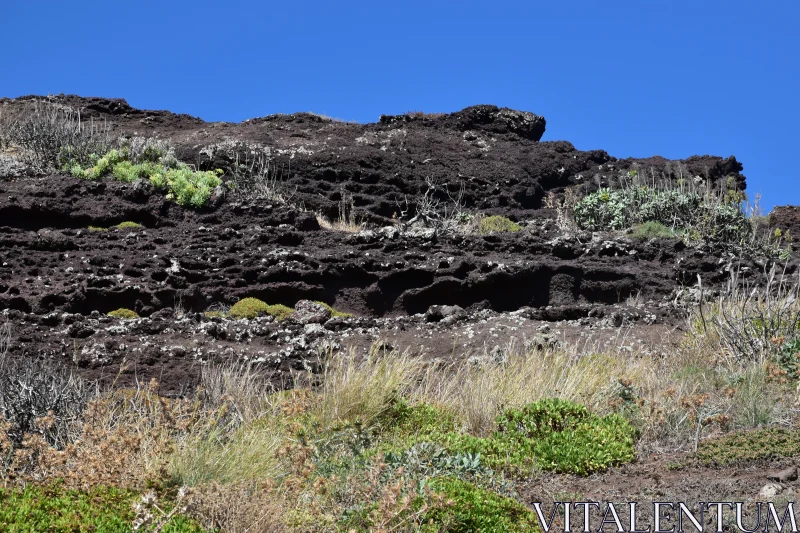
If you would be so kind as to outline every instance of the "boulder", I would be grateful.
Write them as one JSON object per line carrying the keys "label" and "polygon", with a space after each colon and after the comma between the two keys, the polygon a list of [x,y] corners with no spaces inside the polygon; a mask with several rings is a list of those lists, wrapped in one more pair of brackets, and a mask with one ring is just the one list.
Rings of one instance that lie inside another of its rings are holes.
{"label": "boulder", "polygon": [[323,305],[309,300],[300,300],[295,306],[295,310],[292,316],[293,320],[301,324],[320,324],[324,323],[331,318],[331,311]]}

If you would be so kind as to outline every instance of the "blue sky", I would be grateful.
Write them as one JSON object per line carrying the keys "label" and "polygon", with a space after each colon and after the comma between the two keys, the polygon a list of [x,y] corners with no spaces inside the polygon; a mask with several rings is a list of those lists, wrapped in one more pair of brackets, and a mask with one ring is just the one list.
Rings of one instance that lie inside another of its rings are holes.
{"label": "blue sky", "polygon": [[661,155],[673,159],[697,154],[734,155],[744,163],[750,197],[761,191],[763,207],[800,203],[800,181],[795,156],[800,150],[800,1],[788,0],[766,2],[689,0],[472,2],[405,1],[401,2],[241,1],[142,1],[132,2],[4,0],[0,15],[0,96],[63,93],[124,98],[135,107],[187,113],[209,120],[236,121],[278,112],[312,111],[347,120],[374,122],[380,115],[410,111],[449,112],[485,102],[545,115],[548,125],[544,140],[566,139],[580,149],[603,149],[617,157]]}

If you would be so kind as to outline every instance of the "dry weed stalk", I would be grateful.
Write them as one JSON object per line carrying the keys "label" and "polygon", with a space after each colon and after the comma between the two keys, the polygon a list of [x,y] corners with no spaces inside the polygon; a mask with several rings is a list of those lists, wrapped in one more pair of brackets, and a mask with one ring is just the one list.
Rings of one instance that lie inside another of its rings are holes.
{"label": "dry weed stalk", "polygon": [[80,113],[69,107],[45,100],[38,100],[28,104],[11,116],[0,117],[0,147],[17,146],[23,160],[32,167],[41,172],[57,170],[70,161],[88,162],[92,154],[105,154],[114,144],[107,123],[95,124],[92,118],[88,123],[82,121]]}
{"label": "dry weed stalk", "polygon": [[775,339],[791,339],[796,338],[800,325],[800,271],[794,276],[787,275],[787,264],[779,272],[777,264],[773,264],[765,273],[766,283],[762,285],[741,281],[739,268],[731,268],[728,283],[716,300],[707,309],[703,302],[702,285],[700,280],[701,295],[700,303],[692,318],[702,326],[704,336],[716,343],[726,357],[759,363],[763,363],[774,356],[779,346]]}
{"label": "dry weed stalk", "polygon": [[556,227],[563,232],[572,232],[577,230],[577,226],[572,211],[579,198],[575,188],[569,186],[560,198],[554,191],[549,191],[543,201],[544,207],[556,210]]}
{"label": "dry weed stalk", "polygon": [[342,188],[338,208],[339,212],[338,217],[335,221],[331,222],[321,214],[317,214],[316,219],[321,228],[332,231],[351,233],[357,233],[363,230],[366,226],[365,222],[357,220],[355,208],[355,201],[352,195],[348,194]]}

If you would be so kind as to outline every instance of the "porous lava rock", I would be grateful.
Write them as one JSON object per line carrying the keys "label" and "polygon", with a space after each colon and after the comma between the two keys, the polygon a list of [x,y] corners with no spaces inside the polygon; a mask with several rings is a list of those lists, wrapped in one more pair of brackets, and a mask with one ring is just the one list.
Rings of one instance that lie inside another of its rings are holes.
{"label": "porous lava rock", "polygon": [[[397,330],[406,331],[408,317],[417,317],[430,328],[447,328],[483,319],[483,313],[519,313],[528,320],[597,320],[621,311],[605,309],[635,297],[660,304],[656,311],[641,314],[654,322],[666,320],[669,300],[682,285],[694,285],[699,274],[709,287],[729,279],[726,256],[669,239],[640,242],[627,237],[557,229],[555,209],[543,205],[547,193],[577,189],[579,194],[616,183],[631,171],[661,178],[684,177],[745,188],[742,166],[734,157],[698,156],[675,162],[660,158],[618,159],[601,150],[580,151],[567,141],[543,141],[544,117],[484,104],[448,114],[383,116],[373,124],[348,123],[309,113],[267,116],[238,123],[211,123],[186,115],[135,109],[120,99],[55,96],[48,101],[80,111],[82,120],[103,121],[112,134],[169,138],[180,159],[201,169],[221,169],[230,175],[238,161],[256,152],[267,155],[278,170],[279,184],[292,194],[289,204],[216,190],[210,205],[198,210],[183,209],[144,182],[88,181],[59,174],[42,176],[8,164],[0,184],[0,309],[12,325],[11,355],[74,358],[90,371],[114,375],[103,366],[118,363],[134,343],[142,365],[137,376],[170,374],[174,389],[180,388],[198,360],[236,355],[271,364],[279,370],[314,367],[309,354],[343,342],[326,335],[356,329],[375,341],[377,321],[397,320]],[[465,211],[506,216],[523,226],[520,232],[464,235],[404,226],[427,192],[444,207],[457,198]],[[275,321],[259,318],[242,326],[208,311],[225,309],[246,296],[296,308],[293,320]],[[324,229],[319,220],[336,218],[345,202],[370,229],[354,233]],[[0,113],[20,113],[41,96],[0,100]],[[776,212],[774,224],[797,228],[797,216],[788,209]],[[142,317],[125,322],[105,315],[121,307]],[[358,318],[330,318],[330,311],[314,301],[325,302]],[[752,258],[742,258],[742,265],[760,270]]]}

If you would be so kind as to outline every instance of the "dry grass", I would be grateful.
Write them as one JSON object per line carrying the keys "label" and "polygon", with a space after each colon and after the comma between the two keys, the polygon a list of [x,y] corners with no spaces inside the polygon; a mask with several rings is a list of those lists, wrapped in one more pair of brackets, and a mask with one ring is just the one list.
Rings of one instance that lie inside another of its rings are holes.
{"label": "dry grass", "polygon": [[[317,382],[288,391],[274,392],[268,377],[247,363],[233,363],[204,369],[199,389],[192,399],[160,398],[156,381],[133,389],[96,393],[72,429],[68,443],[59,446],[47,440],[48,430],[56,421],[52,414],[40,415],[19,444],[8,438],[8,423],[0,433],[0,454],[4,457],[3,484],[15,486],[61,478],[68,487],[86,489],[100,485],[111,485],[145,491],[151,486],[183,486],[181,509],[207,527],[233,532],[280,531],[336,531],[355,510],[372,531],[418,531],[428,509],[447,504],[395,467],[384,465],[382,454],[364,455],[361,450],[380,443],[383,418],[401,402],[430,404],[454,416],[458,430],[476,436],[487,436],[497,429],[496,421],[501,412],[553,396],[582,403],[598,414],[613,412],[625,415],[640,430],[639,450],[692,450],[702,438],[734,429],[771,425],[789,426],[797,421],[796,389],[772,361],[719,356],[719,336],[697,328],[664,358],[621,349],[578,346],[528,350],[510,343],[502,358],[477,363],[462,358],[445,363],[375,347],[364,357],[352,351],[328,354]],[[8,335],[0,335],[0,352],[7,343]]]}
{"label": "dry grass", "polygon": [[519,407],[541,399],[556,397],[582,403],[594,408],[602,408],[609,391],[619,379],[646,380],[653,371],[652,361],[644,359],[631,362],[630,357],[623,354],[581,353],[578,349],[518,351],[512,344],[506,351],[506,361],[501,364],[472,365],[459,361],[442,368],[428,367],[412,394],[422,401],[445,407],[454,413],[469,434],[486,435],[496,429],[495,419],[505,409]]}
{"label": "dry grass", "polygon": [[341,196],[339,203],[339,210],[338,217],[333,221],[329,220],[321,214],[317,214],[316,219],[321,228],[329,231],[333,231],[351,233],[357,233],[365,229],[366,225],[363,221],[357,220],[355,209],[355,202],[352,196],[347,194],[342,189]]}
{"label": "dry grass", "polygon": [[424,365],[421,359],[405,354],[383,351],[376,345],[367,357],[359,360],[352,351],[344,354],[332,354],[328,359],[323,369],[318,400],[313,412],[325,427],[332,427],[344,423],[358,421],[363,424],[370,425],[389,409],[394,402],[407,394],[413,383],[422,373]]}
{"label": "dry grass", "polygon": [[767,286],[761,287],[742,281],[738,269],[732,269],[727,287],[709,304],[704,305],[702,301],[692,316],[692,326],[697,340],[716,349],[728,359],[752,361],[762,363],[775,356],[783,340],[795,339],[800,332],[800,271],[794,276],[787,275],[786,265],[781,269],[775,263],[765,274]]}

